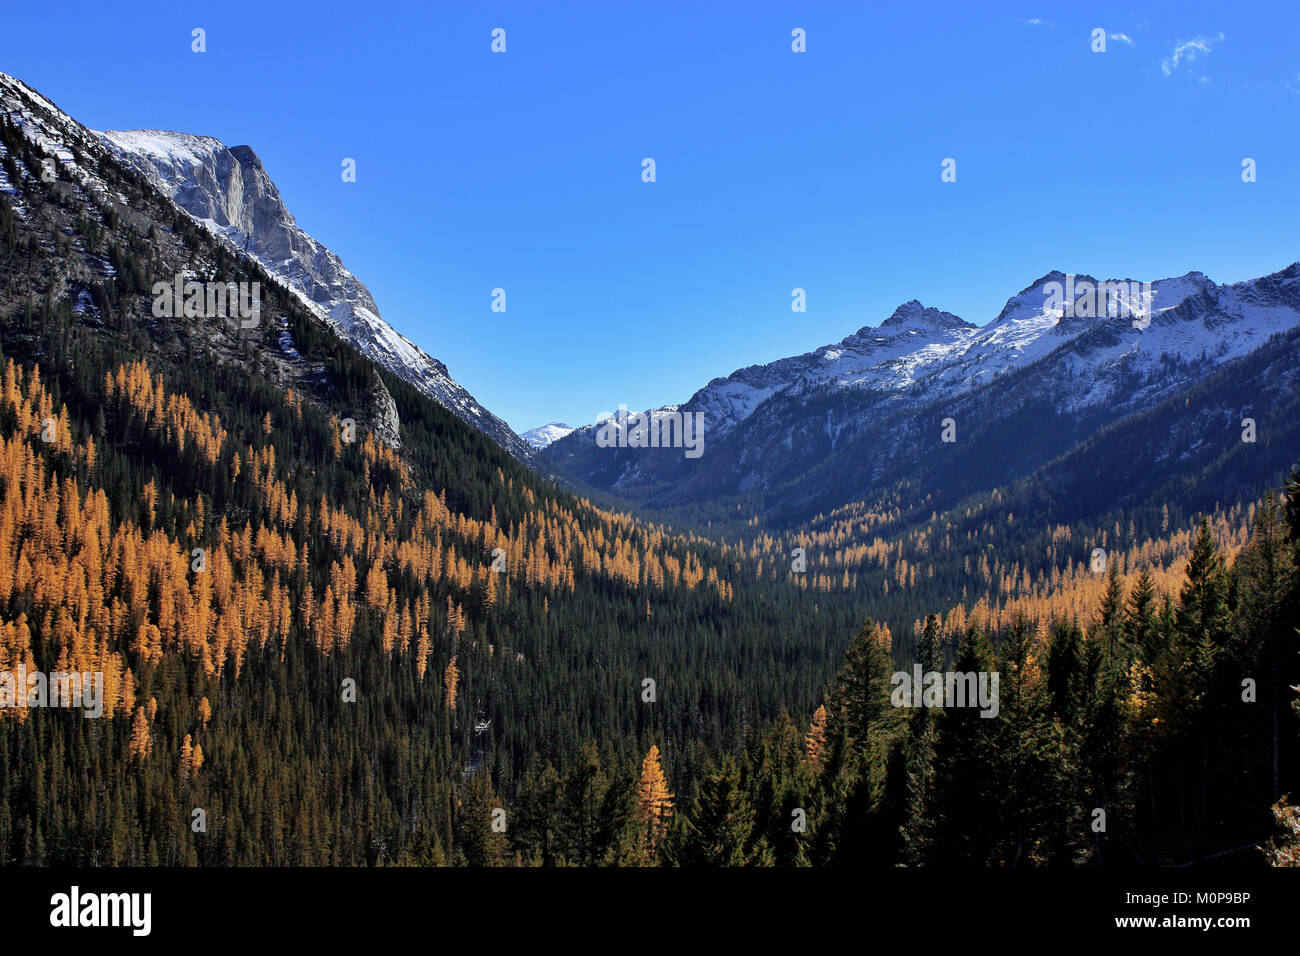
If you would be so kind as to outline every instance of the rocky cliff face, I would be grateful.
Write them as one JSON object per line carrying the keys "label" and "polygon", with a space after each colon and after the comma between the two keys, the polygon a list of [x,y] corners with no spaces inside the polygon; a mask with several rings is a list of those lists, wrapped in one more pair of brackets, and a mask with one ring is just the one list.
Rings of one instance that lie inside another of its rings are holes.
{"label": "rocky cliff face", "polygon": [[[21,82],[0,73],[0,114],[12,130],[43,160],[40,174],[15,162],[7,147],[0,144],[0,188],[25,227],[66,239],[42,248],[40,257],[9,273],[22,277],[18,287],[39,285],[56,298],[72,301],[76,320],[107,334],[137,333],[133,348],[144,355],[236,366],[251,374],[257,369],[319,404],[339,419],[350,417],[393,448],[401,444],[401,423],[393,397],[378,374],[341,379],[325,360],[336,350],[352,351],[338,323],[329,321],[278,275],[268,284],[268,268],[243,251],[245,231],[274,215],[282,221],[278,231],[265,227],[272,249],[278,243],[291,258],[303,251],[301,234],[296,234],[271,184],[249,153],[241,157],[213,140],[175,137],[171,145],[186,154],[185,169],[196,174],[192,184],[176,171],[165,185],[158,175],[147,176],[105,137],[88,129]],[[258,322],[245,328],[239,315],[206,314],[201,321],[175,321],[175,314],[156,312],[155,283],[215,275],[218,269],[233,282],[236,276],[260,284]],[[95,241],[80,234],[87,222],[95,222],[110,249],[129,249],[146,237],[151,253],[146,271],[134,259],[128,277],[100,251],[89,252]],[[187,202],[206,213],[207,232],[190,222],[171,196],[184,190]],[[148,292],[150,308],[133,314],[129,296]],[[11,315],[21,298],[0,296],[0,316]],[[39,264],[40,282],[27,273]],[[295,331],[315,345],[295,341]],[[109,288],[120,298],[110,305]]]}
{"label": "rocky cliff face", "polygon": [[248,145],[228,148],[212,137],[151,130],[102,132],[103,141],[123,160],[139,170],[168,197],[211,232],[253,258],[296,293],[303,302],[331,324],[362,353],[409,382],[519,458],[530,462],[533,451],[504,421],[491,413],[449,375],[447,368],[390,326],[382,317],[369,291],[332,251],[299,228],[257,155]]}

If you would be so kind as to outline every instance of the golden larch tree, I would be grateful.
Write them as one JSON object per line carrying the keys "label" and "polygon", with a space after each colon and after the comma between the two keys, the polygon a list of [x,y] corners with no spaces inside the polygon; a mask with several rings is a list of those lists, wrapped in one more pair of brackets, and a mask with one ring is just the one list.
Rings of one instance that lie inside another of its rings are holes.
{"label": "golden larch tree", "polygon": [[454,710],[456,702],[459,680],[459,673],[457,665],[457,656],[453,655],[450,659],[444,674],[445,701],[448,710]]}
{"label": "golden larch tree", "polygon": [[811,727],[806,739],[806,748],[810,764],[814,772],[820,770],[821,760],[826,741],[826,726],[828,715],[824,705],[819,705],[814,715]]}
{"label": "golden larch tree", "polygon": [[128,751],[132,759],[141,762],[148,757],[152,749],[152,740],[144,708],[142,707],[137,709],[128,746]]}
{"label": "golden larch tree", "polygon": [[638,811],[646,829],[648,855],[652,855],[663,836],[673,812],[673,795],[668,789],[657,745],[652,745],[643,763],[638,790]]}

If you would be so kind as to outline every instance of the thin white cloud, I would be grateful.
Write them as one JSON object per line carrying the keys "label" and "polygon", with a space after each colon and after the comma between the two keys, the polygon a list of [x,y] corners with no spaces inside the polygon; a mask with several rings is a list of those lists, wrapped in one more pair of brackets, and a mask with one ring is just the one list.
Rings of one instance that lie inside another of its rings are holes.
{"label": "thin white cloud", "polygon": [[1035,18],[1030,18],[1023,21],[1026,25],[1035,26],[1054,26],[1051,22],[1039,17],[1033,17]]}
{"label": "thin white cloud", "polygon": [[1175,46],[1171,56],[1163,61],[1161,65],[1162,72],[1167,76],[1175,72],[1184,61],[1190,63],[1204,55],[1208,55],[1218,43],[1222,42],[1226,38],[1221,32],[1212,37],[1199,36],[1187,41],[1179,41]]}
{"label": "thin white cloud", "polygon": [[1134,46],[1134,42],[1127,34],[1117,32],[1108,34],[1108,38],[1111,40],[1122,42],[1130,46]]}

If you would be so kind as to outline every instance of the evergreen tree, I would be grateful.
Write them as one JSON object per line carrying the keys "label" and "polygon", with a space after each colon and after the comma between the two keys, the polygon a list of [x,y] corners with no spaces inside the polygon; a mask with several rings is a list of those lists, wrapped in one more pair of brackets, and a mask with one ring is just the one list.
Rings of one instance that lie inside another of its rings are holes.
{"label": "evergreen tree", "polygon": [[[994,732],[989,719],[981,718],[979,709],[972,707],[944,708],[937,719],[934,752],[935,782],[924,817],[927,824],[924,842],[928,850],[924,860],[925,865],[983,865],[989,862],[993,853],[998,825],[997,816],[1001,809],[988,764],[988,757],[993,751]],[[954,670],[961,673],[990,671],[993,658],[987,635],[973,622],[967,630],[953,664]]]}
{"label": "evergreen tree", "polygon": [[690,810],[686,813],[669,850],[670,859],[677,865],[692,867],[737,867],[766,865],[770,863],[770,849],[762,838],[754,846],[751,841],[755,825],[754,812],[742,785],[740,768],[730,755],[725,755],[718,769],[704,778]]}

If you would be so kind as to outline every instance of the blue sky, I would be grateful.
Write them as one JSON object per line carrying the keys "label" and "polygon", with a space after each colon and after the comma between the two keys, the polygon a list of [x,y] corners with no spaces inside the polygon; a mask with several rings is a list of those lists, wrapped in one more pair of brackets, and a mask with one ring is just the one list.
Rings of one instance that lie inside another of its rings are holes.
{"label": "blue sky", "polygon": [[[1221,282],[1255,277],[1299,260],[1300,144],[1300,15],[1294,3],[1053,4],[1049,3],[472,3],[170,3],[9,4],[0,36],[0,65],[94,129],[173,128],[255,148],[302,227],[334,249],[371,290],[385,319],[436,357],[478,398],[518,430],[558,419],[577,426],[622,403],[636,409],[683,400],[712,377],[838,340],[914,297],[983,325],[1008,297],[1049,270],[1148,280],[1198,270]],[[807,289],[807,313],[790,312],[792,288]],[[192,28],[207,30],[207,53],[190,52]],[[342,158],[357,159],[357,183],[341,181]],[[940,182],[942,159],[956,159],[957,182]],[[506,29],[506,54],[490,52],[494,27]],[[656,159],[657,182],[641,182],[642,158]],[[791,52],[791,30],[806,30],[807,53]],[[1258,182],[1241,182],[1244,157],[1256,159]],[[1108,32],[1105,53],[1090,51],[1092,29]],[[507,312],[489,310],[495,287],[506,289]]]}

